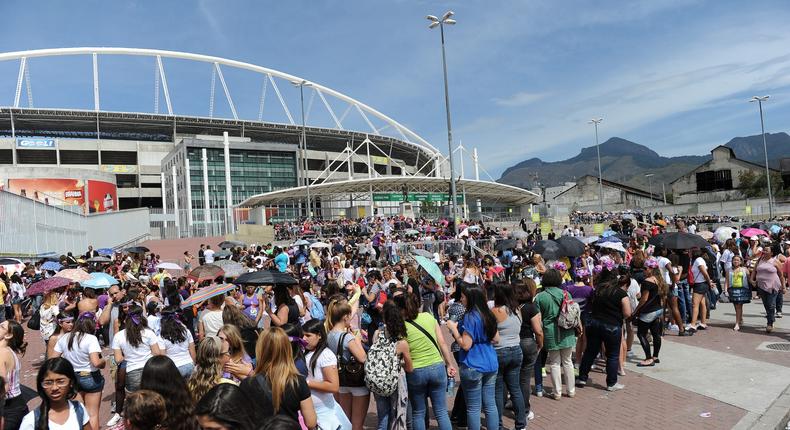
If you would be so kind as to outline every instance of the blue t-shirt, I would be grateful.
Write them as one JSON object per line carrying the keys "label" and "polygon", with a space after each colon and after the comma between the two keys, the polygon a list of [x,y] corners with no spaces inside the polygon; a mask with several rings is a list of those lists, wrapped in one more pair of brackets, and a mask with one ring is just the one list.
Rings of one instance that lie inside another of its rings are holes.
{"label": "blue t-shirt", "polygon": [[473,338],[473,346],[466,352],[462,347],[459,353],[460,364],[483,373],[495,372],[498,371],[498,362],[495,350],[485,333],[483,322],[480,314],[477,310],[473,310],[465,314],[465,315],[458,328],[460,335],[466,332]]}
{"label": "blue t-shirt", "polygon": [[289,260],[289,258],[287,254],[283,252],[279,254],[275,257],[274,261],[279,271],[283,273],[286,272]]}

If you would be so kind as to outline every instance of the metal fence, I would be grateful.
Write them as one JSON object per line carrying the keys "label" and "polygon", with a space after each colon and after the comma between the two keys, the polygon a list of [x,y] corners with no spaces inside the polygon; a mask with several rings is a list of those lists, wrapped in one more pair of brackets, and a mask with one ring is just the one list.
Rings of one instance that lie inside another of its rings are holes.
{"label": "metal fence", "polygon": [[52,252],[59,254],[69,251],[86,249],[88,244],[87,223],[87,217],[81,213],[82,207],[69,207],[51,206],[32,199],[5,191],[0,191],[0,253],[20,255],[37,255]]}
{"label": "metal fence", "polygon": [[228,223],[228,213],[223,209],[212,209],[208,210],[200,209],[193,209],[191,223],[190,222],[189,215],[187,210],[178,210],[178,226],[172,208],[165,214],[161,208],[151,208],[151,212],[150,233],[152,238],[169,239],[195,237],[223,236],[232,231],[234,227]]}

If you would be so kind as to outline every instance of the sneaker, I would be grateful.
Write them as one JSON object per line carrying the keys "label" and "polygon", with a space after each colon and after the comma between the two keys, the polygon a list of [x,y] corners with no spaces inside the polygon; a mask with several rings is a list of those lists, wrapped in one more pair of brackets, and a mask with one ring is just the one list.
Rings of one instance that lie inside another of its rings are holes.
{"label": "sneaker", "polygon": [[774,326],[770,325],[766,327],[766,331],[767,333],[771,333],[773,331],[773,327]]}
{"label": "sneaker", "polygon": [[685,331],[678,332],[678,336],[691,336],[695,333],[693,331],[689,330],[683,330]]}
{"label": "sneaker", "polygon": [[674,331],[679,331],[679,329],[678,325],[674,324],[670,324],[668,330],[671,331],[676,332]]}
{"label": "sneaker", "polygon": [[115,413],[106,424],[107,427],[111,427],[116,425],[122,418],[121,414]]}
{"label": "sneaker", "polygon": [[618,383],[613,384],[615,385],[609,386],[607,387],[607,391],[611,391],[610,392],[621,390],[625,388],[625,385]]}
{"label": "sneaker", "polygon": [[708,328],[707,325],[705,325],[701,323],[700,322],[697,326],[697,330],[706,330]]}
{"label": "sneaker", "polygon": [[533,411],[530,411],[528,415],[527,414],[527,419],[529,420],[533,420],[535,417],[535,415]]}
{"label": "sneaker", "polygon": [[562,396],[561,392],[557,391],[556,391],[552,393],[550,397],[554,399],[555,400],[560,400]]}
{"label": "sneaker", "polygon": [[783,314],[782,316],[782,312],[776,312],[775,317],[778,318],[782,318]]}
{"label": "sneaker", "polygon": [[543,386],[542,384],[536,384],[535,389],[535,395],[538,397],[543,397],[544,393]]}
{"label": "sneaker", "polygon": [[586,380],[577,379],[575,382],[576,387],[582,388],[586,386],[587,382]]}
{"label": "sneaker", "polygon": [[632,350],[628,350],[626,354],[628,358],[630,358],[634,356],[635,354]]}
{"label": "sneaker", "polygon": [[737,332],[738,330],[739,332],[740,328],[739,324],[736,324],[733,329],[733,330]]}

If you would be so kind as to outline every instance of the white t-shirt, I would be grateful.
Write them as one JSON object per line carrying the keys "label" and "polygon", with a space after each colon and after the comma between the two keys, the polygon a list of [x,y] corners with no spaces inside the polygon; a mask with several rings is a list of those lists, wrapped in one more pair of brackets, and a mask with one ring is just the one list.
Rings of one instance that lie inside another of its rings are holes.
{"label": "white t-shirt", "polygon": [[204,335],[216,335],[223,325],[223,319],[221,310],[213,310],[211,311],[206,311],[201,315],[200,320],[203,324],[204,330]]}
{"label": "white t-shirt", "polygon": [[186,329],[186,339],[180,343],[174,343],[161,337],[159,343],[164,352],[174,363],[178,367],[188,364],[192,364],[193,362],[192,358],[189,352],[189,344],[194,343],[193,337],[190,331]]}
{"label": "white t-shirt", "polygon": [[349,267],[350,268],[343,268],[342,271],[344,282],[353,282],[355,270],[354,269]]}
{"label": "white t-shirt", "polygon": [[157,315],[149,315],[147,318],[147,322],[150,329],[158,336],[160,335],[161,331],[161,317]]}
{"label": "white t-shirt", "polygon": [[687,231],[692,234],[695,234],[697,229],[697,228],[695,224],[691,224],[687,226]]}
{"label": "white t-shirt", "polygon": [[206,264],[213,263],[214,261],[214,256],[215,252],[212,249],[208,249],[204,251],[204,256],[205,262]]}
{"label": "white t-shirt", "polygon": [[151,346],[158,343],[158,338],[152,330],[147,328],[142,331],[142,342],[136,349],[127,342],[125,329],[118,332],[113,339],[112,347],[113,351],[117,349],[122,351],[127,368],[127,372],[129,372],[143,368],[145,364],[152,356]]}
{"label": "white t-shirt", "polygon": [[671,264],[670,260],[665,257],[661,256],[657,258],[658,264],[659,269],[664,278],[664,282],[668,285],[672,284],[671,278],[668,270],[667,269],[667,265]]}
{"label": "white t-shirt", "polygon": [[[50,420],[49,421],[49,430],[68,430],[81,429],[89,423],[90,416],[85,406],[80,403],[80,407],[82,407],[83,413],[83,422],[81,426],[77,421],[77,416],[73,404],[69,401],[69,415],[67,421],[61,425],[57,424]],[[21,430],[34,430],[36,425],[35,420],[35,410],[31,410],[23,419],[19,428]]]}
{"label": "white t-shirt", "polygon": [[[80,372],[99,370],[90,364],[90,353],[101,353],[101,347],[96,336],[89,334],[83,334],[82,338],[73,333],[68,333],[59,337],[54,350],[59,353],[73,365],[75,372]],[[71,351],[67,346],[72,335],[74,338]]]}
{"label": "white t-shirt", "polygon": [[692,266],[692,272],[694,283],[706,283],[705,277],[702,273],[700,268],[703,268],[707,270],[707,266],[705,260],[701,257],[697,257]]}
{"label": "white t-shirt", "polygon": [[[311,361],[314,351],[310,351],[305,357],[306,364],[308,368],[308,380],[312,380],[322,382],[324,380],[322,368],[333,366],[337,367],[337,358],[330,348],[325,348],[321,353],[316,361],[315,372],[310,368]],[[332,410],[335,406],[335,401],[333,395],[329,393],[313,390],[311,396],[316,410],[323,408]]]}
{"label": "white t-shirt", "polygon": [[641,295],[641,288],[639,284],[634,278],[630,279],[630,283],[627,291],[627,295],[629,299],[631,306],[631,310],[635,309],[638,304],[639,299]]}

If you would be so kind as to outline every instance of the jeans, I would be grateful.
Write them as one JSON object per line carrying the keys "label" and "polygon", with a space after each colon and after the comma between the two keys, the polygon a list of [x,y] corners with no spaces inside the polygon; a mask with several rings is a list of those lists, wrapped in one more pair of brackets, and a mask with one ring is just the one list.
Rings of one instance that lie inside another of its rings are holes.
{"label": "jeans", "polygon": [[575,347],[561,349],[548,351],[547,365],[551,370],[551,378],[555,394],[561,394],[562,388],[561,372],[564,373],[567,392],[569,396],[575,395],[575,380],[574,369],[572,361],[572,357]]}
{"label": "jeans", "polygon": [[[376,405],[377,421],[377,430],[387,430],[389,423],[389,417],[391,409],[391,396],[382,396],[374,393],[374,397]],[[396,394],[397,396],[397,389]]]}
{"label": "jeans", "polygon": [[179,372],[181,376],[187,379],[190,377],[194,369],[194,364],[192,363],[188,363],[178,367]]}
{"label": "jeans", "polygon": [[548,355],[548,351],[544,347],[538,354],[534,366],[534,371],[535,383],[536,387],[538,386],[543,387],[543,368],[545,367]]}
{"label": "jeans", "polygon": [[504,413],[505,395],[505,391],[506,385],[512,401],[515,417],[515,428],[520,429],[526,426],[524,399],[520,384],[520,373],[523,354],[520,345],[496,349],[498,364],[498,369],[495,387],[497,411],[500,411],[499,428],[504,429],[501,418]]}
{"label": "jeans", "polygon": [[446,368],[442,362],[432,365],[416,369],[406,375],[410,403],[412,407],[412,424],[414,430],[426,430],[425,419],[427,404],[427,398],[430,397],[434,413],[440,430],[452,430],[447,409],[446,396],[447,377]]}
{"label": "jeans", "polygon": [[[459,382],[455,397],[453,407],[451,413],[450,412],[451,420],[455,421],[456,425],[461,426],[461,425],[466,426],[467,412],[466,403],[463,391],[463,388]],[[459,351],[453,352],[456,363],[460,362]]]}
{"label": "jeans", "polygon": [[602,343],[605,347],[606,361],[606,382],[607,386],[611,386],[617,383],[619,364],[620,345],[622,341],[622,326],[609,324],[600,321],[592,318],[587,327],[587,342],[580,366],[578,379],[586,382],[591,368],[595,359],[599,355]]}
{"label": "jeans", "polygon": [[467,425],[469,430],[480,430],[480,420],[481,408],[485,413],[486,429],[499,429],[499,416],[495,399],[495,391],[497,372],[491,372],[483,373],[463,365],[461,365],[460,376],[461,374],[461,382],[466,399],[467,407]]}
{"label": "jeans", "polygon": [[520,344],[523,357],[522,359],[519,378],[525,406],[525,414],[529,414],[530,410],[531,380],[532,374],[533,374],[538,353],[536,341],[532,338],[522,338]]}
{"label": "jeans", "polygon": [[783,295],[781,291],[780,290],[777,294],[776,301],[776,312],[781,313],[782,313],[783,301]]}
{"label": "jeans", "polygon": [[678,303],[679,311],[684,322],[686,323],[690,323],[691,317],[691,311],[692,305],[688,282],[684,280],[678,282]]}
{"label": "jeans", "polygon": [[766,312],[767,324],[769,326],[773,326],[775,319],[776,305],[778,292],[767,292],[763,290],[759,290],[759,294],[761,298]]}

